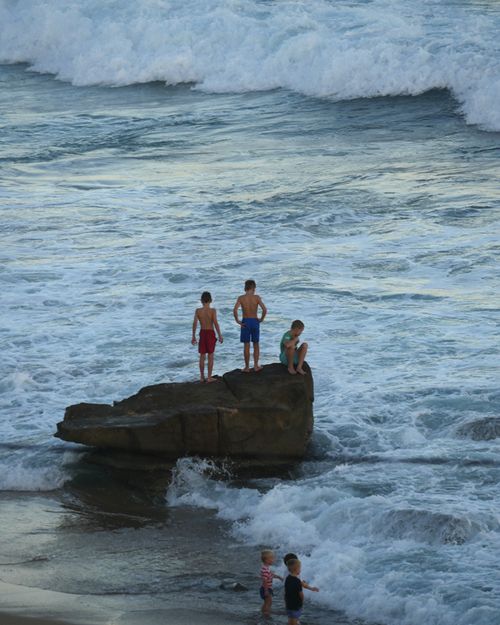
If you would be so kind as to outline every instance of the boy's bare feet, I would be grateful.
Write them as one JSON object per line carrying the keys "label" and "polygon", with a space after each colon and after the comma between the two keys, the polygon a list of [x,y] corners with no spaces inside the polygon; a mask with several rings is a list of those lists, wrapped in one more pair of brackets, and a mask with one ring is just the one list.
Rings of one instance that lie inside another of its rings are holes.
{"label": "boy's bare feet", "polygon": [[257,372],[261,371],[263,368],[263,366],[257,365],[258,366],[254,366],[254,371]]}
{"label": "boy's bare feet", "polygon": [[297,368],[297,373],[299,373],[301,375],[306,375],[306,372],[301,368]]}
{"label": "boy's bare feet", "polygon": [[218,379],[214,377],[210,377],[206,380],[207,382],[208,383],[216,382],[217,380]]}
{"label": "boy's bare feet", "polygon": [[243,372],[248,373],[250,372],[250,368],[248,367],[246,367],[242,369]]}
{"label": "boy's bare feet", "polygon": [[205,383],[205,381],[206,381],[204,377],[200,377],[200,383]]}
{"label": "boy's bare feet", "polygon": [[298,373],[294,370],[296,369],[290,368],[288,368],[288,372],[293,375],[295,375]]}

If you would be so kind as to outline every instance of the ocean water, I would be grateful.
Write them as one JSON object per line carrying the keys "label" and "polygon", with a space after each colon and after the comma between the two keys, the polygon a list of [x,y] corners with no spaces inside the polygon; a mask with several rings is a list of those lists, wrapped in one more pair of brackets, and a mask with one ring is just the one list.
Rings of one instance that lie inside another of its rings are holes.
{"label": "ocean water", "polygon": [[80,401],[112,401],[154,382],[196,379],[197,352],[190,344],[192,314],[202,290],[212,291],[226,342],[216,352],[216,373],[241,366],[240,344],[231,311],[245,279],[253,277],[270,312],[262,329],[263,362],[276,360],[280,336],[293,318],[303,319],[316,386],[313,454],[286,479],[220,480],[216,469],[202,460],[180,460],[164,506],[211,509],[232,528],[227,541],[299,552],[306,577],[322,589],[309,602],[345,612],[349,618],[394,625],[493,625],[500,620],[499,440],[463,435],[463,425],[499,415],[500,67],[499,42],[500,11],[496,2],[441,2],[213,1],[111,3],[50,1],[39,4],[0,0],[0,291],[0,489],[13,492],[60,491],[80,474],[82,450],[51,438],[66,405]]}

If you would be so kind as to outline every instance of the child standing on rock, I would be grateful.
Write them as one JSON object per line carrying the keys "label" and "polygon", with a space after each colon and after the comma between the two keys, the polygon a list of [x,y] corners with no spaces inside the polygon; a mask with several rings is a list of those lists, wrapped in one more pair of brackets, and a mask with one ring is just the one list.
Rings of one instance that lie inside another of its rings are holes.
{"label": "child standing on rock", "polygon": [[[210,292],[204,291],[201,296],[202,307],[195,310],[192,332],[192,344],[196,346],[196,332],[198,321],[200,324],[200,330],[198,346],[199,355],[200,382],[213,382],[217,379],[212,377],[214,361],[214,352],[217,340],[215,332],[216,330],[219,342],[223,344],[223,339],[218,322],[216,310],[210,307],[212,300]],[[208,354],[208,376],[205,380],[205,358]]]}
{"label": "child standing on rock", "polygon": [[[253,349],[254,371],[257,372],[263,368],[259,364],[260,348],[259,344],[260,336],[260,325],[264,320],[267,313],[267,309],[263,302],[261,297],[255,293],[256,288],[256,284],[254,280],[247,280],[245,283],[245,294],[238,297],[233,310],[234,317],[236,321],[241,327],[240,336],[240,340],[244,345],[244,357],[245,365],[244,372],[250,372],[250,342],[253,342]],[[241,322],[239,319],[239,309],[242,308],[243,316]],[[259,306],[262,312],[259,319],[258,312]]]}

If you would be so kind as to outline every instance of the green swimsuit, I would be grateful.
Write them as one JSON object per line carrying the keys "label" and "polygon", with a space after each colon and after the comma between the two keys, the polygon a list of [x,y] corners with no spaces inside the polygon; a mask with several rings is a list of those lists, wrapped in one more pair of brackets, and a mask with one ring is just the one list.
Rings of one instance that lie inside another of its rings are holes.
{"label": "green swimsuit", "polygon": [[[283,336],[280,343],[280,362],[288,367],[288,361],[285,349],[285,343],[293,339],[290,331],[287,331]],[[298,356],[297,349],[295,349],[294,358],[294,365],[298,365]]]}

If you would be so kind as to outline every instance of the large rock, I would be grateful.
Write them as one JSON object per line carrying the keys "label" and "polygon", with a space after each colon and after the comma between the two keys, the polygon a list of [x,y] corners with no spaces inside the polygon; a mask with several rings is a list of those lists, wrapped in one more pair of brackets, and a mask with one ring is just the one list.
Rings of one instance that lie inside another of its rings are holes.
{"label": "large rock", "polygon": [[58,423],[56,436],[62,439],[98,448],[157,455],[171,460],[187,455],[265,459],[297,459],[304,455],[313,428],[313,381],[310,369],[306,364],[307,376],[291,376],[282,364],[270,364],[257,373],[244,373],[239,370],[229,372],[212,384],[202,384],[193,382],[160,384],[143,388],[135,395],[111,405],[82,403],[67,407],[63,422]]}

